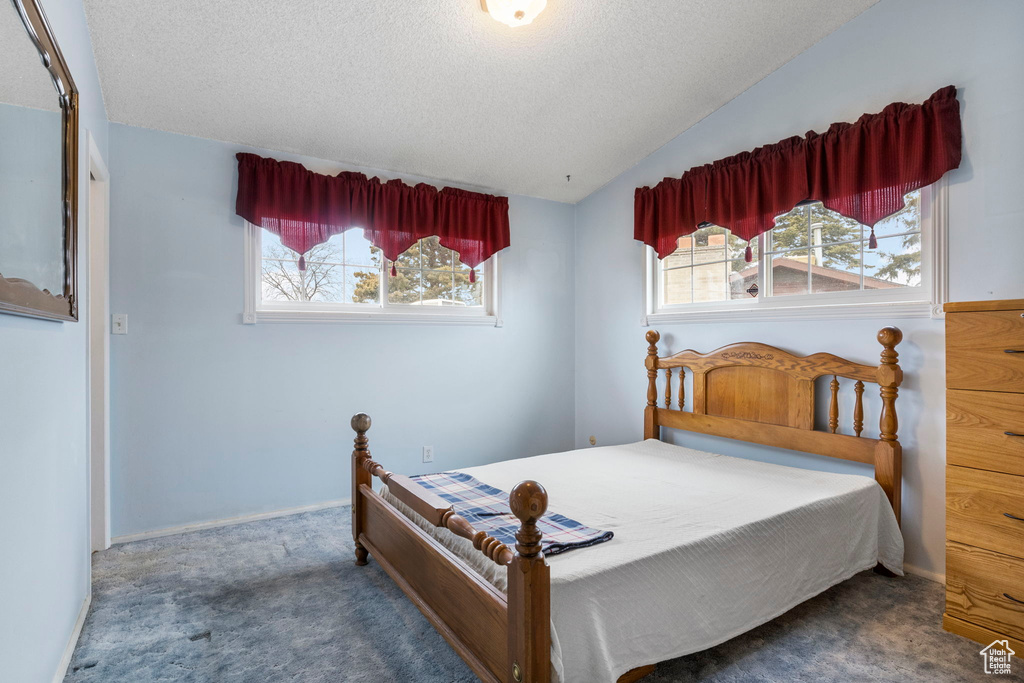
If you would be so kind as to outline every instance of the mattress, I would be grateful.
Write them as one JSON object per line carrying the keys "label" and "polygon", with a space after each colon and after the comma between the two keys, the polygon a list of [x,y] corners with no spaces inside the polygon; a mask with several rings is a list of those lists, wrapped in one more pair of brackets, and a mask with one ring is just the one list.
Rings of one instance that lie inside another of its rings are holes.
{"label": "mattress", "polygon": [[[563,683],[614,681],[627,670],[707,649],[768,621],[843,580],[880,563],[896,574],[902,574],[903,542],[896,519],[881,487],[870,477],[798,469],[694,450],[651,440],[627,445],[585,449],[508,461],[458,470],[507,492],[524,479],[538,480],[549,493],[549,508],[589,526],[614,532],[612,541],[550,557],[553,676]],[[382,495],[428,533],[465,560],[500,590],[505,590],[506,570],[485,559],[468,541],[432,525],[382,490]]]}

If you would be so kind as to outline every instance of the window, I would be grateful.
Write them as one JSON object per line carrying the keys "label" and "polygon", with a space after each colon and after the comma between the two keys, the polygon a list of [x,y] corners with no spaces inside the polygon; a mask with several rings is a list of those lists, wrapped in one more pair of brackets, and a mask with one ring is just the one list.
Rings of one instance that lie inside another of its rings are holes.
{"label": "window", "polygon": [[815,202],[803,204],[776,218],[774,228],[750,243],[754,260],[745,262],[746,242],[731,235],[726,229],[712,224],[678,240],[678,249],[660,262],[647,247],[647,285],[646,318],[657,320],[723,320],[735,315],[773,319],[830,315],[837,317],[880,315],[878,307],[885,304],[887,315],[895,314],[894,305],[902,315],[932,315],[944,299],[944,241],[938,218],[943,214],[936,198],[945,194],[941,183],[906,195],[906,207],[875,225],[877,248],[869,247],[870,229]]}
{"label": "window", "polygon": [[415,322],[500,325],[497,315],[498,256],[477,267],[475,282],[470,282],[470,268],[460,262],[457,253],[441,246],[437,237],[421,239],[395,262],[396,274],[391,276],[391,266],[377,247],[372,246],[358,229],[348,230],[315,247],[305,255],[305,271],[298,268],[299,254],[282,245],[277,235],[249,224],[247,234],[247,289],[245,322],[310,321]]}

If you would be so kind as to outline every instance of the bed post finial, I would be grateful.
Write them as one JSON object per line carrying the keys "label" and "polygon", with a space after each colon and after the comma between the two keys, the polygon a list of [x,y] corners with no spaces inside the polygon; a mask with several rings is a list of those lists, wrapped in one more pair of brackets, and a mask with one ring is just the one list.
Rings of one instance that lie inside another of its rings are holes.
{"label": "bed post finial", "polygon": [[535,481],[527,480],[516,485],[511,492],[509,503],[512,512],[522,523],[516,534],[516,551],[508,567],[508,627],[509,640],[507,680],[516,683],[550,683],[550,583],[549,568],[544,559],[541,543],[542,534],[535,524],[547,510],[548,496],[545,488]]}
{"label": "bed post finial", "polygon": [[363,566],[367,564],[368,552],[360,541],[365,513],[365,503],[360,492],[360,486],[364,484],[372,488],[372,475],[363,465],[370,457],[366,433],[372,425],[372,419],[365,413],[358,413],[351,418],[351,427],[356,433],[352,458],[352,530],[355,547],[356,565]]}
{"label": "bed post finial", "polygon": [[660,339],[660,333],[654,329],[647,331],[645,337],[649,345],[645,363],[647,370],[648,381],[647,406],[645,410],[644,431],[644,439],[652,438],[656,439],[660,438],[660,430],[656,422],[657,388],[658,353],[657,344]]}
{"label": "bed post finial", "polygon": [[898,362],[898,353],[895,348],[903,339],[902,331],[897,327],[883,327],[878,333],[877,339],[883,347],[876,375],[882,401],[882,407],[879,424],[880,439],[875,452],[875,477],[885,492],[892,506],[898,523],[901,518],[902,461],[902,449],[897,436],[898,420],[895,404],[898,394],[898,388],[902,382],[903,374]]}
{"label": "bed post finial", "polygon": [[537,528],[536,523],[546,512],[548,503],[547,491],[537,481],[527,480],[516,485],[511,492],[509,502],[511,511],[520,520],[521,525],[516,534],[516,550],[523,557],[535,557],[541,552],[541,542],[542,532]]}

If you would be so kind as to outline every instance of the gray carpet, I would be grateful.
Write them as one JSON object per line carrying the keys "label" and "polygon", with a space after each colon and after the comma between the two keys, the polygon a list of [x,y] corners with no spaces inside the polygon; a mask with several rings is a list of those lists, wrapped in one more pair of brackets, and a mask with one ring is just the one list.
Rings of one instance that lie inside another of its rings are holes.
{"label": "gray carpet", "polygon": [[[94,556],[94,600],[64,683],[125,682],[266,683],[272,682],[401,681],[450,682],[476,680],[469,670],[376,564],[354,567],[347,507],[116,546]],[[1011,680],[1007,677],[984,676],[976,644],[940,630],[943,587],[915,576],[889,580],[866,571],[765,625],[713,649],[661,664],[649,683],[672,681],[922,681]],[[1015,663],[1024,673],[1024,659]]]}

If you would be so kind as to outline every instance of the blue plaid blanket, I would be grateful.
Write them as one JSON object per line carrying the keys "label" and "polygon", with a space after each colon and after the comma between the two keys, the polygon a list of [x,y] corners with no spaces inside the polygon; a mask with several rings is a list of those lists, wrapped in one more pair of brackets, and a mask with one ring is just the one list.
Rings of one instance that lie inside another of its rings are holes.
{"label": "blue plaid blanket", "polygon": [[[453,505],[454,511],[466,519],[479,531],[483,531],[510,547],[515,546],[515,533],[521,524],[508,507],[509,494],[479,481],[469,475],[458,472],[435,473],[410,477],[424,487],[431,490]],[[612,540],[613,532],[594,529],[561,515],[549,511],[536,524],[542,532],[542,547],[545,555],[554,555]]]}

